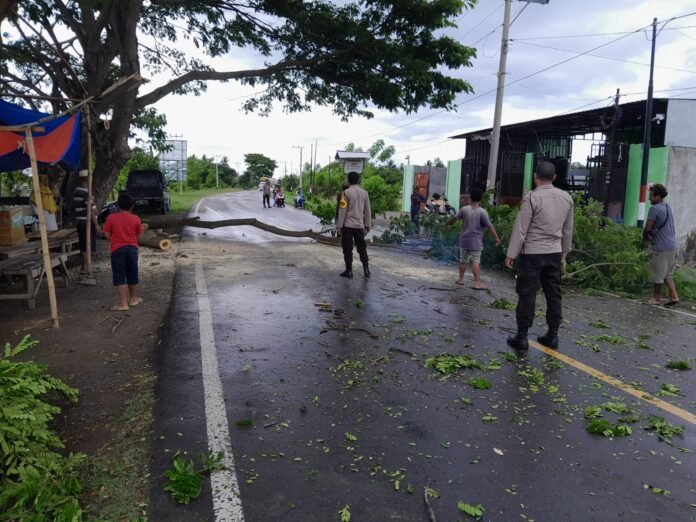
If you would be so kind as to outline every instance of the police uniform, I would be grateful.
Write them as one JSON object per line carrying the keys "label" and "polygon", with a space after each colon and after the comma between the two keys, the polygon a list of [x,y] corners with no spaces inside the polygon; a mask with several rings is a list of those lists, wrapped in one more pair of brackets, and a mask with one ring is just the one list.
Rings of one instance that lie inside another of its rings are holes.
{"label": "police uniform", "polygon": [[365,239],[365,228],[372,228],[371,211],[368,193],[356,184],[350,186],[342,192],[338,206],[338,216],[336,222],[336,228],[341,232],[341,241],[346,269],[345,277],[352,277],[353,243],[354,241],[367,278],[369,277],[368,258]]}
{"label": "police uniform", "polygon": [[532,326],[535,315],[535,302],[540,283],[543,289],[547,303],[546,319],[549,329],[549,334],[556,335],[562,319],[561,284],[561,272],[562,256],[571,250],[573,226],[573,199],[568,193],[549,184],[541,185],[529,193],[524,198],[513,228],[506,257],[513,259],[520,257],[519,270],[516,285],[516,290],[519,298],[516,310],[518,333],[526,336],[527,330]]}

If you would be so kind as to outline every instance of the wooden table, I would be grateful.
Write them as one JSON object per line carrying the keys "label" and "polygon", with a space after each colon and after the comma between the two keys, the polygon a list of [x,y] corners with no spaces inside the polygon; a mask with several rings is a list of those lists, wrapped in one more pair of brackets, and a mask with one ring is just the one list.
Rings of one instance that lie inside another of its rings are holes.
{"label": "wooden table", "polygon": [[[0,261],[0,276],[11,277],[19,277],[25,279],[25,291],[22,293],[0,293],[0,300],[6,300],[10,299],[17,300],[26,300],[29,309],[34,309],[36,297],[40,288],[45,275],[45,270],[42,255],[34,253],[35,254],[25,254]],[[50,255],[51,269],[57,268],[61,271],[63,280],[66,287],[70,286],[70,277],[65,263],[68,257],[67,253],[53,253]]]}
{"label": "wooden table", "polygon": [[[61,230],[48,232],[48,239],[49,251],[53,251],[70,256],[81,253],[77,247],[79,240],[76,229],[65,229]],[[13,258],[30,254],[34,254],[41,253],[41,242],[36,240],[37,238],[30,234],[29,240],[15,245],[0,247],[0,260]]]}

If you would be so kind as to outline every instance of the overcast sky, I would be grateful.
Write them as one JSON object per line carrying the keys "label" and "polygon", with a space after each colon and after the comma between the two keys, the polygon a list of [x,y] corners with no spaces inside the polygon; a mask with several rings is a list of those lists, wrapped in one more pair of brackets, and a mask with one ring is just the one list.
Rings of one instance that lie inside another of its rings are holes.
{"label": "overcast sky", "polygon": [[[278,174],[297,172],[300,151],[292,146],[304,146],[304,161],[308,160],[311,143],[318,142],[317,162],[323,164],[346,144],[352,142],[365,149],[379,138],[396,147],[396,163],[406,162],[407,154],[412,164],[421,164],[436,157],[446,161],[464,157],[464,140],[447,140],[451,135],[492,125],[504,1],[500,0],[479,0],[478,6],[458,19],[458,28],[446,32],[478,50],[472,67],[452,74],[471,80],[475,93],[458,97],[458,111],[449,113],[424,109],[415,114],[407,115],[376,111],[372,120],[355,117],[345,124],[327,108],[317,108],[310,113],[286,114],[279,105],[269,118],[245,113],[240,108],[245,98],[255,90],[234,83],[222,84],[211,82],[208,91],[199,97],[169,96],[155,106],[168,117],[167,131],[188,141],[188,154],[228,157],[233,168],[243,169],[243,154],[252,152],[265,154],[279,162]],[[608,105],[617,88],[628,95],[622,101],[635,101],[646,97],[651,44],[645,32],[629,35],[573,36],[625,32],[648,26],[655,16],[661,21],[696,11],[696,0],[551,0],[548,5],[528,4],[512,27],[507,81],[515,81],[603,44],[609,44],[594,52],[519,82],[506,88],[503,115],[504,124]],[[655,90],[682,89],[655,93],[662,97],[696,97],[696,15],[671,21],[659,35],[657,41]],[[219,70],[260,65],[258,56],[238,52],[214,63]],[[513,18],[526,6],[526,2],[514,0]],[[582,161],[584,152],[579,146],[574,159]]]}

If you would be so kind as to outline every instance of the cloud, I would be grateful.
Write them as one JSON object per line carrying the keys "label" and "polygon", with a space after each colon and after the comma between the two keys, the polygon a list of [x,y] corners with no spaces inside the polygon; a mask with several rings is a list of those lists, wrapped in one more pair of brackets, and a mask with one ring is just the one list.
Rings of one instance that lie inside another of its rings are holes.
{"label": "cloud", "polygon": [[[475,9],[461,18],[459,27],[445,32],[469,45],[477,42],[478,55],[471,68],[455,72],[457,76],[470,79],[476,93],[459,96],[458,111],[450,113],[425,109],[410,115],[376,111],[373,120],[354,118],[344,123],[327,108],[318,107],[310,113],[286,114],[279,107],[267,118],[241,112],[239,98],[260,90],[233,83],[209,84],[208,92],[199,97],[168,97],[156,105],[168,117],[167,131],[187,138],[189,153],[228,156],[234,167],[240,167],[245,153],[260,152],[282,162],[280,169],[297,170],[300,154],[292,145],[302,145],[304,160],[309,157],[310,144],[318,140],[317,162],[324,163],[349,141],[366,148],[380,137],[397,148],[396,160],[405,162],[408,154],[411,163],[422,163],[437,156],[445,160],[463,157],[465,145],[460,141],[447,141],[447,137],[460,132],[488,127],[492,124],[500,43],[501,8],[485,20],[501,0],[481,0]],[[510,48],[507,81],[519,82],[506,87],[503,123],[509,123],[559,114],[595,102],[590,108],[605,105],[618,88],[627,95],[623,101],[634,101],[645,98],[649,67],[590,56],[581,57],[543,72],[544,68],[572,58],[574,54],[547,47],[583,52],[608,42],[616,41],[591,53],[623,60],[647,63],[650,59],[650,43],[644,34],[571,37],[577,35],[631,31],[650,24],[654,15],[664,21],[687,11],[682,0],[644,0],[637,7],[634,0],[585,0],[579,2],[553,0],[547,5],[529,4],[512,27]],[[696,69],[696,28],[672,29],[696,24],[695,17],[670,22],[659,35],[656,56],[655,89],[659,90],[696,86],[696,74],[671,69]],[[239,49],[234,55],[216,61],[216,67],[258,66],[261,62],[257,55]],[[513,17],[526,5],[522,2],[513,2]],[[662,96],[689,94],[688,90],[657,93]],[[531,40],[527,38],[564,36],[560,38]]]}

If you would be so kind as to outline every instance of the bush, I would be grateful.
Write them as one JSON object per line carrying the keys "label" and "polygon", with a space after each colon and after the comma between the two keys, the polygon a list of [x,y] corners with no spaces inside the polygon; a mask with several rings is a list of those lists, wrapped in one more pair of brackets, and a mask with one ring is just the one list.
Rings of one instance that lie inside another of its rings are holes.
{"label": "bush", "polygon": [[[643,292],[649,285],[649,266],[651,252],[642,247],[642,233],[638,228],[619,225],[602,215],[602,204],[593,200],[585,201],[575,196],[573,249],[568,257],[564,283],[582,288],[592,288],[634,293]],[[482,265],[491,268],[502,268],[518,208],[501,205],[493,207],[483,203],[502,241],[502,246],[496,249],[492,235],[485,233]],[[429,214],[421,217],[421,230],[432,237],[431,255],[444,260],[458,260],[458,246],[459,228],[456,224],[450,227],[444,227],[447,217]],[[696,270],[685,268],[677,272],[675,279],[679,291],[685,299],[696,299]],[[391,231],[408,235],[412,233],[405,219],[392,221]],[[487,202],[489,198],[485,195],[483,201]]]}
{"label": "bush", "polygon": [[319,218],[321,225],[327,225],[332,224],[336,214],[336,203],[328,200],[317,198],[314,198],[307,200],[305,206],[315,216]]}
{"label": "bush", "polygon": [[70,401],[77,401],[77,391],[46,373],[46,366],[31,362],[13,361],[14,357],[37,344],[27,336],[13,349],[8,343],[0,360],[0,511],[2,520],[49,520],[72,522],[82,520],[82,511],[77,498],[82,489],[79,479],[79,472],[84,462],[84,455],[71,455],[66,458],[54,450],[64,448],[61,440],[47,425],[61,409],[45,401],[47,394],[57,392]]}

